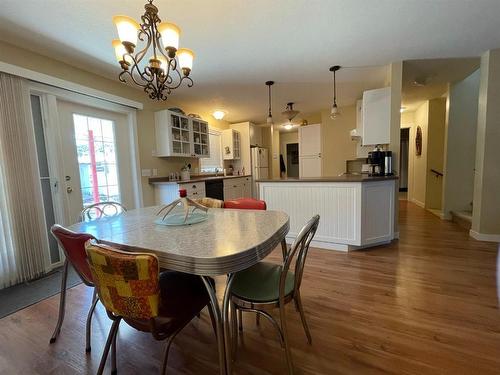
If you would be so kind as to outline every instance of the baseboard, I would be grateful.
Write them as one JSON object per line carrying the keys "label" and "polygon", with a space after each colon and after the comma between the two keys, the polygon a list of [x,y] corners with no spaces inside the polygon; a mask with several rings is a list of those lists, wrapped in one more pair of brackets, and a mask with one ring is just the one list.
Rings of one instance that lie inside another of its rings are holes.
{"label": "baseboard", "polygon": [[500,234],[488,234],[480,233],[471,229],[469,232],[470,236],[477,240],[481,241],[492,242],[499,242],[500,244]]}
{"label": "baseboard", "polygon": [[414,198],[410,198],[412,199],[410,201],[415,204],[423,208],[425,208],[425,204]]}
{"label": "baseboard", "polygon": [[399,231],[398,232],[394,232],[394,239],[399,239],[400,234]]}

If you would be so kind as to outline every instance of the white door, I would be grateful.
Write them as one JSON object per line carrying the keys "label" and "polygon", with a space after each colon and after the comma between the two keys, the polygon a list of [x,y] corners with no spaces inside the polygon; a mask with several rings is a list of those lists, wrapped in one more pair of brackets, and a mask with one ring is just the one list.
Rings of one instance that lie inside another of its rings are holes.
{"label": "white door", "polygon": [[58,101],[58,110],[62,142],[63,165],[65,178],[61,188],[65,189],[68,205],[68,214],[70,223],[76,222],[82,209],[91,204],[104,201],[117,201],[122,203],[128,208],[134,208],[134,195],[132,159],[130,149],[130,135],[126,115],[68,102]]}
{"label": "white door", "polygon": [[299,128],[299,174],[301,178],[314,177],[322,177],[322,163],[321,156],[322,158],[321,139],[321,124],[316,124],[314,125],[303,126]]}

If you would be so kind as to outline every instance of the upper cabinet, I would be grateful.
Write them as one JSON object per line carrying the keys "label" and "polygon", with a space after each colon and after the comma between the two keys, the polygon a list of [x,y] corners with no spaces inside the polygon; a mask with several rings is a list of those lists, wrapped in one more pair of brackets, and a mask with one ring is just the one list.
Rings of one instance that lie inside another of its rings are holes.
{"label": "upper cabinet", "polygon": [[155,112],[156,150],[156,156],[161,157],[169,157],[173,156],[184,157],[195,157],[206,158],[210,156],[208,132],[208,123],[202,120],[185,116],[178,113],[167,110]]}
{"label": "upper cabinet", "polygon": [[232,129],[222,130],[222,138],[223,160],[236,160],[240,159],[241,151],[241,136],[239,131]]}
{"label": "upper cabinet", "polygon": [[[363,146],[367,145],[390,144],[390,131],[391,109],[391,88],[389,87],[378,89],[365,91],[363,94],[361,116],[357,116],[357,129],[358,135],[361,135],[361,141]],[[359,129],[360,123],[362,124],[361,129],[361,134]],[[359,103],[357,106],[359,112]]]}

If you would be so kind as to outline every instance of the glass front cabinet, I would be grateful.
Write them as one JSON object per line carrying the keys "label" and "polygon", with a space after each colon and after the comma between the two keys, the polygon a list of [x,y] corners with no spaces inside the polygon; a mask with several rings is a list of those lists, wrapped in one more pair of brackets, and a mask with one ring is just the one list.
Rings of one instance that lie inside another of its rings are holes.
{"label": "glass front cabinet", "polygon": [[156,157],[191,157],[206,158],[210,157],[209,140],[209,130],[208,123],[200,119],[188,117],[176,112],[165,110],[155,112]]}

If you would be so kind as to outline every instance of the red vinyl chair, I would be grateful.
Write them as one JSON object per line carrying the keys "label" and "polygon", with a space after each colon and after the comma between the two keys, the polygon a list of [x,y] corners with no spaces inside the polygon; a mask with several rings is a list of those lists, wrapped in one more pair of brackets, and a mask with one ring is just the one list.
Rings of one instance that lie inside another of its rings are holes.
{"label": "red vinyl chair", "polygon": [[231,209],[243,209],[262,210],[266,210],[266,203],[265,201],[252,198],[239,198],[239,199],[224,201],[224,208]]}
{"label": "red vinyl chair", "polygon": [[[61,285],[59,312],[58,321],[49,343],[54,343],[59,335],[64,318],[65,312],[66,287],[69,264],[71,264],[84,284],[90,287],[94,287],[93,277],[87,261],[87,256],[85,250],[85,243],[89,240],[94,238],[92,235],[73,232],[59,225],[55,224],[50,230],[65,254],[65,259]],[[92,304],[87,317],[86,328],[86,353],[91,351],[90,339],[91,331],[91,321],[98,299],[95,289],[94,290]]]}

